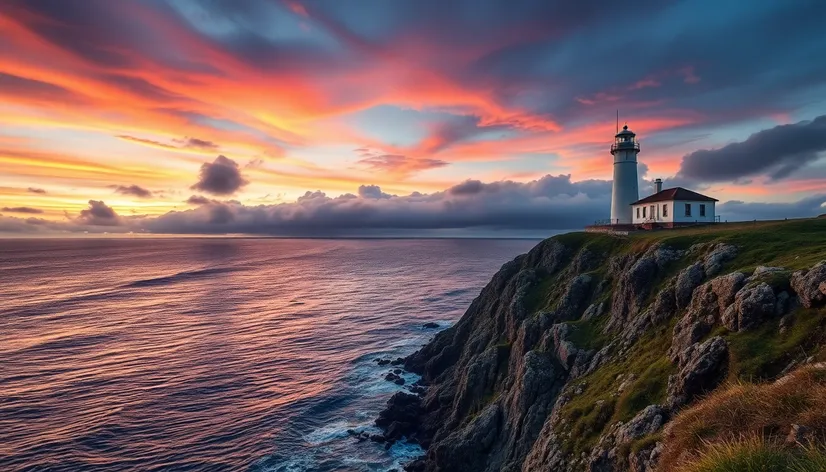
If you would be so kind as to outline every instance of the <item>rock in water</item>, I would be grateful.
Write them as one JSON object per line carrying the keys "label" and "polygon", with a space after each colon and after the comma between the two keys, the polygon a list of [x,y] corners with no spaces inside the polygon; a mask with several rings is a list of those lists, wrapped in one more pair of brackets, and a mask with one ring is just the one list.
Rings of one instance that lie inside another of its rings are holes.
{"label": "rock in water", "polygon": [[375,420],[375,424],[385,430],[385,439],[398,440],[405,436],[409,436],[416,431],[420,420],[419,416],[421,412],[421,401],[418,396],[402,392],[397,392],[388,401],[385,409],[379,413],[379,417]]}

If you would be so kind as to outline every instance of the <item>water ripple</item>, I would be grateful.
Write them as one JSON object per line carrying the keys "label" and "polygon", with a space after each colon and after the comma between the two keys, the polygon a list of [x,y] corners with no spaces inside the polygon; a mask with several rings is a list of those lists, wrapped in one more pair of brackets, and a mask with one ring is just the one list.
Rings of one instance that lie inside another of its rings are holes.
{"label": "water ripple", "polygon": [[371,422],[388,396],[403,388],[382,379],[388,369],[373,362],[379,356],[394,357],[412,352],[435,332],[421,327],[432,320],[444,327],[456,319],[498,266],[534,244],[528,241],[352,241],[245,239],[163,240],[74,240],[4,241],[0,249],[0,419],[0,470],[5,471],[332,471],[386,471],[418,453],[416,446],[400,443],[385,451],[381,444],[352,442],[346,429],[375,431]]}

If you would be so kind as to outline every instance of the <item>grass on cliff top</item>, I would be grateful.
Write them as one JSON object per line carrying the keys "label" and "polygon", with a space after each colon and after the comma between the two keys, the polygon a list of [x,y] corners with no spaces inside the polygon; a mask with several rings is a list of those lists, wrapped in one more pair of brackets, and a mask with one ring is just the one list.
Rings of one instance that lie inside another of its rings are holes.
{"label": "grass on cliff top", "polygon": [[724,242],[738,246],[738,257],[729,267],[733,270],[748,268],[753,268],[758,265],[767,265],[780,266],[792,269],[808,268],[818,262],[826,259],[826,218],[814,218],[783,221],[764,221],[740,223],[724,223],[702,227],[660,231],[634,233],[628,238],[635,245],[647,246],[656,242],[680,249],[686,249],[694,244]]}
{"label": "grass on cliff top", "polygon": [[780,266],[792,269],[808,268],[818,262],[826,259],[826,218],[813,218],[782,221],[766,221],[731,223],[722,223],[713,225],[636,233],[626,236],[591,233],[571,233],[554,237],[559,241],[574,248],[588,246],[602,249],[606,252],[623,251],[642,251],[653,244],[660,243],[678,249],[687,249],[696,243],[714,243],[723,242],[735,245],[739,250],[737,258],[729,266],[731,270],[753,269],[756,265],[767,265]]}
{"label": "grass on cliff top", "polygon": [[[770,471],[780,470],[823,471],[825,468],[806,468],[815,465],[823,466],[825,457],[822,451],[811,450],[811,446],[822,443],[826,437],[826,369],[805,366],[778,382],[762,384],[737,383],[719,389],[694,406],[680,413],[673,421],[663,439],[663,449],[658,470],[663,472]],[[782,447],[793,425],[801,425],[809,429],[798,447]],[[761,462],[765,464],[798,464],[799,468],[756,468]],[[782,459],[790,462],[775,462]]]}

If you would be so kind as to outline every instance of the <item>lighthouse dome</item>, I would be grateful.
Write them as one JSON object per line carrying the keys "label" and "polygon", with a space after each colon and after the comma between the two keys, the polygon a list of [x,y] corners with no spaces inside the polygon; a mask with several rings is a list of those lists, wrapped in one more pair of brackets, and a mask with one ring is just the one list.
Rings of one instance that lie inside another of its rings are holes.
{"label": "lighthouse dome", "polygon": [[636,135],[633,131],[629,130],[627,125],[624,125],[622,131],[621,131],[614,136],[619,137],[629,136],[632,137],[636,136]]}

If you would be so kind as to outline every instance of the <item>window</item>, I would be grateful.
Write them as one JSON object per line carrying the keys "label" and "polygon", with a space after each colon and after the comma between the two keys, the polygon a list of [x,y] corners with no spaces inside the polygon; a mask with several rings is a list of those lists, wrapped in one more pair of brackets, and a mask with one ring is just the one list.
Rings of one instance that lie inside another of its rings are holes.
{"label": "window", "polygon": [[636,218],[639,219],[640,217],[640,209],[638,206],[636,209]]}
{"label": "window", "polygon": [[705,204],[700,204],[700,215],[701,217],[705,217],[706,215],[706,208]]}
{"label": "window", "polygon": [[645,218],[646,218],[646,207],[643,207],[642,210],[642,217]]}
{"label": "window", "polygon": [[651,219],[655,219],[656,213],[656,205],[651,205],[650,208],[650,213]]}
{"label": "window", "polygon": [[662,209],[662,214],[664,218],[668,217],[668,206],[667,204],[663,204]]}
{"label": "window", "polygon": [[685,206],[685,216],[688,217],[692,216],[691,213],[691,205],[690,203],[686,203]]}

